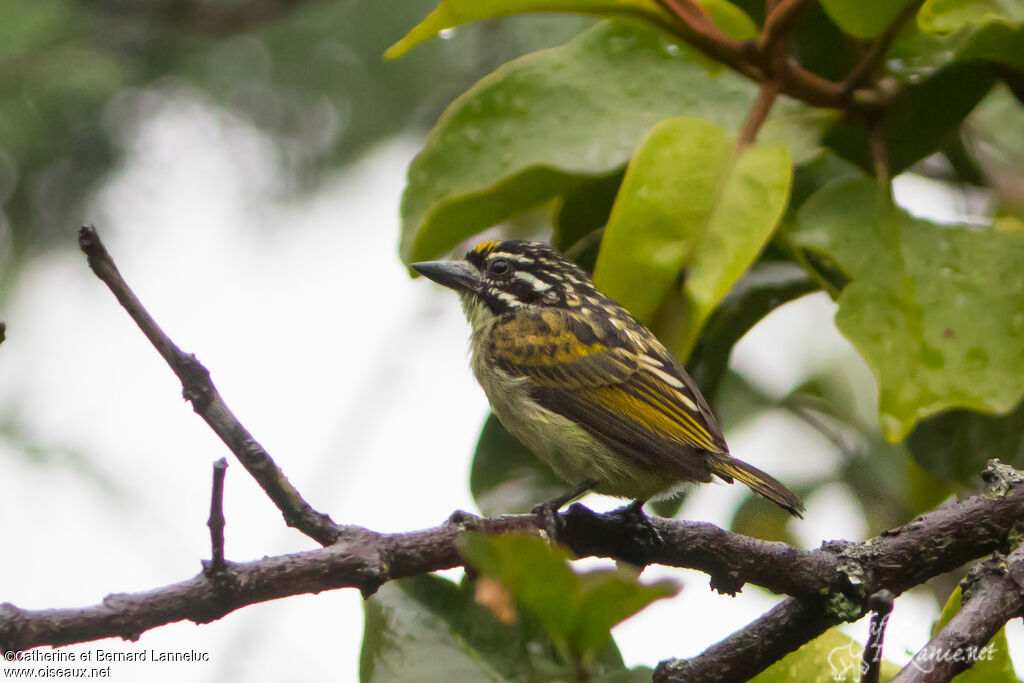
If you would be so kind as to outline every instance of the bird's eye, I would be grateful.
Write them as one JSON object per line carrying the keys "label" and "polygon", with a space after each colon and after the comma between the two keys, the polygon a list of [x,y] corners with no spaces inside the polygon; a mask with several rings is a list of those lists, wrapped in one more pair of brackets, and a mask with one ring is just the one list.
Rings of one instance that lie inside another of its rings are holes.
{"label": "bird's eye", "polygon": [[488,263],[488,274],[492,276],[499,277],[506,275],[511,271],[511,265],[509,261],[505,259],[497,259]]}

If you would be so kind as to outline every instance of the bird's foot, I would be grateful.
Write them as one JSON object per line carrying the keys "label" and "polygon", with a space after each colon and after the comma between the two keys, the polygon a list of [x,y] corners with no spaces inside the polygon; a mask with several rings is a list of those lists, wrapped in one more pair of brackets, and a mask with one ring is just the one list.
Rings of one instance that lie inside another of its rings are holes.
{"label": "bird's foot", "polygon": [[532,508],[532,514],[541,515],[545,531],[550,539],[557,541],[559,533],[564,527],[564,520],[559,516],[558,512],[562,506],[592,489],[597,483],[589,480],[580,484],[563,494]]}
{"label": "bird's foot", "polygon": [[543,529],[550,540],[557,541],[559,535],[564,526],[564,520],[559,516],[558,511],[562,504],[557,500],[553,500],[537,505],[532,508],[532,513],[540,516],[543,525]]}
{"label": "bird's foot", "polygon": [[644,501],[636,500],[627,505],[611,512],[609,516],[618,519],[623,526],[623,530],[633,541],[636,546],[636,553],[634,558],[625,558],[642,566],[647,563],[644,559],[652,551],[661,547],[663,543],[662,537],[651,521],[643,511]]}

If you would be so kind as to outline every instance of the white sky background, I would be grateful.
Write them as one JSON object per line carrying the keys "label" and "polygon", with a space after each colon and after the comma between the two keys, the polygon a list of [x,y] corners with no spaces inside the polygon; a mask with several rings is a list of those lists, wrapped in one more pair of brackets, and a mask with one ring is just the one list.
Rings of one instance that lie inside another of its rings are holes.
{"label": "white sky background", "polygon": [[[170,337],[206,364],[226,402],[314,506],[340,521],[389,532],[439,525],[455,508],[474,510],[467,486],[471,454],[488,405],[467,368],[467,328],[455,297],[426,281],[411,281],[397,258],[398,204],[407,165],[421,141],[396,139],[328,181],[314,196],[281,203],[279,166],[273,145],[248,125],[186,97],[157,96],[156,113],[126,140],[128,160],[97,195],[93,220],[125,277]],[[0,415],[16,411],[41,444],[80,451],[116,490],[105,489],[70,463],[40,465],[0,444],[0,506],[6,561],[0,563],[0,599],[27,609],[95,604],[109,593],[145,590],[190,578],[209,555],[208,512],[212,461],[229,457],[225,499],[227,557],[239,561],[315,547],[310,540],[285,527],[278,512],[181,396],[178,381],[77,253],[70,250],[30,264],[7,311],[8,338],[0,350]],[[113,664],[113,680],[274,681],[355,680],[363,617],[359,592],[348,589],[247,607],[211,625],[176,624],[147,632],[137,644],[108,640],[71,649],[206,651],[213,661],[205,664]],[[748,587],[737,599],[713,595],[703,574],[652,567],[644,577],[672,576],[685,584],[680,598],[658,603],[615,631],[627,663],[653,665],[666,656],[691,656],[755,618],[778,599]],[[822,366],[843,358],[864,366],[831,326],[832,303],[818,295],[786,307],[762,323],[735,351],[733,365],[772,393],[783,393]],[[816,432],[777,415],[769,415],[727,435],[734,453],[795,484],[836,464],[833,447]],[[809,499],[807,518],[794,527],[804,546],[815,547],[825,538],[863,538],[864,528],[854,503],[839,484]],[[886,634],[886,656],[900,662],[925,642],[935,610],[930,601],[911,595],[900,598]],[[682,516],[726,524],[742,492],[733,486],[704,486],[689,500]],[[1024,654],[1019,620],[1010,635],[1019,662]],[[928,195],[927,203],[948,218],[955,206]],[[868,627],[864,621],[845,628],[862,641]],[[613,503],[592,496],[587,503],[607,509]]]}

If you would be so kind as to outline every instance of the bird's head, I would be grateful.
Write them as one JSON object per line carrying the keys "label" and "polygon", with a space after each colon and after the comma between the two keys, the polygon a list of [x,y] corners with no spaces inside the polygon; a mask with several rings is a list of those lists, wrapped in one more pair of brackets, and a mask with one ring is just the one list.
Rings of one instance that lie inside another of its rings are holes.
{"label": "bird's head", "polygon": [[545,243],[511,240],[507,241],[485,241],[470,250],[463,260],[421,262],[410,264],[412,268],[429,279],[457,291],[467,304],[483,304],[493,315],[501,315],[522,306],[571,308],[604,302],[605,298],[597,292],[588,274]]}

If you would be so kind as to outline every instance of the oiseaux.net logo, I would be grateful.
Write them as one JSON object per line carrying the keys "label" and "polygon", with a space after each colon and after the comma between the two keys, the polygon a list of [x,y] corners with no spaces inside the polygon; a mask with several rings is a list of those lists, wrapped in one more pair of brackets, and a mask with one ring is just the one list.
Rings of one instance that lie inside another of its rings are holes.
{"label": "oiseaux.net logo", "polygon": [[[851,640],[848,644],[831,649],[827,659],[833,681],[859,683],[862,677],[867,671],[869,661],[874,658],[876,662],[881,654],[876,650],[865,658],[864,653],[865,648]],[[926,646],[915,654],[908,664],[923,672],[930,673],[939,662],[965,662],[972,665],[980,661],[992,659],[996,651],[992,643],[982,647],[935,648]],[[883,630],[888,617],[880,623]]]}

